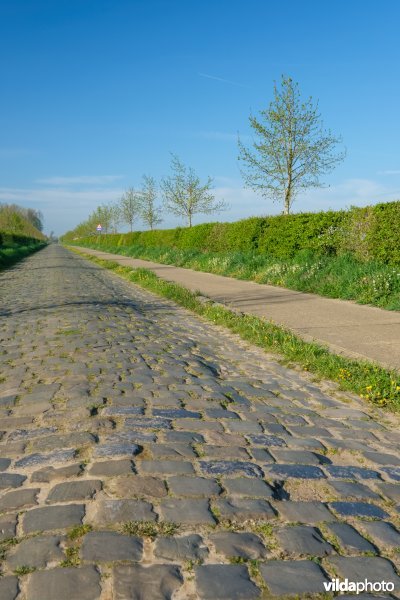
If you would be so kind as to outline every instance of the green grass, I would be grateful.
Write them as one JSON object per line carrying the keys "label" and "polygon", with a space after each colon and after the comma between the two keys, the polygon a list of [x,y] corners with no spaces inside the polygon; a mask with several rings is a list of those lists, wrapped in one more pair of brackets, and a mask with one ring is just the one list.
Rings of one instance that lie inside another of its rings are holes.
{"label": "green grass", "polygon": [[41,242],[30,245],[19,246],[11,247],[0,247],[0,271],[6,268],[11,266],[22,259],[31,254],[41,249],[45,246],[45,243]]}
{"label": "green grass", "polygon": [[162,521],[158,522],[150,521],[130,521],[123,524],[121,528],[122,533],[131,535],[148,537],[155,539],[158,535],[167,536],[173,535],[178,531],[180,526],[175,523]]}
{"label": "green grass", "polygon": [[341,389],[355,393],[378,406],[394,411],[400,411],[400,374],[394,370],[389,370],[371,362],[349,359],[330,352],[328,348],[319,344],[305,341],[287,329],[255,316],[237,314],[220,305],[200,302],[196,294],[181,286],[158,278],[155,274],[148,270],[123,267],[113,262],[100,260],[85,254],[85,257],[102,266],[112,270],[130,281],[171,300],[200,315],[215,324],[226,327],[241,338],[269,351],[282,355],[284,364],[289,366],[293,363],[299,365],[302,369],[313,373],[319,377],[331,380],[339,384]]}
{"label": "green grass", "polygon": [[123,247],[108,247],[100,248],[94,244],[91,247],[113,253],[120,254],[227,276],[239,279],[249,280],[329,297],[355,301],[361,304],[369,304],[389,310],[400,310],[400,268],[373,262],[361,262],[348,253],[337,256],[327,255],[316,255],[309,251],[301,251],[292,259],[279,259],[256,253],[228,252],[215,253],[181,249],[139,246]]}

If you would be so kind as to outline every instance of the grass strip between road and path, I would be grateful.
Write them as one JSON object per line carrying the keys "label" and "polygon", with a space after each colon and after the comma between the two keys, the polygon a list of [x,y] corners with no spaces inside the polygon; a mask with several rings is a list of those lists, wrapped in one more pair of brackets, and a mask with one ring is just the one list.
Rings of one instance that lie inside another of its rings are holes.
{"label": "grass strip between road and path", "polygon": [[85,258],[152,292],[171,300],[219,326],[224,326],[243,339],[264,349],[282,356],[281,362],[288,367],[296,365],[320,378],[328,379],[337,383],[341,389],[352,392],[377,406],[395,412],[400,411],[400,373],[394,370],[390,370],[371,362],[351,359],[333,353],[326,347],[317,343],[305,341],[288,329],[256,316],[235,312],[224,306],[213,302],[201,302],[200,293],[194,293],[182,286],[162,279],[149,270],[141,268],[137,269],[122,266],[115,262],[102,260],[70,247],[73,251]]}
{"label": "grass strip between road and path", "polygon": [[279,258],[267,254],[239,252],[213,252],[169,247],[137,246],[115,246],[97,243],[78,243],[80,245],[107,252],[151,261],[230,277],[235,279],[253,281],[257,283],[271,285],[308,293],[313,293],[325,297],[354,301],[360,304],[368,304],[387,310],[400,310],[400,266],[382,264],[375,261],[361,261],[349,253],[338,255],[318,254],[308,250],[299,251],[291,258]]}
{"label": "grass strip between road and path", "polygon": [[24,258],[33,253],[43,248],[47,244],[43,242],[39,242],[34,244],[28,245],[4,247],[0,247],[0,271],[13,265]]}

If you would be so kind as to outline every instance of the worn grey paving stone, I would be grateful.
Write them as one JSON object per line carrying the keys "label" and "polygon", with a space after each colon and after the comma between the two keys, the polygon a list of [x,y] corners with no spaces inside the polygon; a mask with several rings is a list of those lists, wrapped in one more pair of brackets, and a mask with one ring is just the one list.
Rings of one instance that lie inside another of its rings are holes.
{"label": "worn grey paving stone", "polygon": [[17,468],[27,468],[43,464],[50,464],[54,463],[65,462],[73,460],[76,454],[76,450],[70,449],[72,450],[61,450],[46,454],[37,453],[31,454],[20,459],[16,461],[14,467]]}
{"label": "worn grey paving stone", "polygon": [[246,435],[251,445],[258,445],[268,447],[282,447],[286,446],[285,440],[279,437],[274,435],[260,434],[254,434]]}
{"label": "worn grey paving stone", "polygon": [[163,475],[188,474],[194,474],[193,464],[187,461],[179,460],[169,461],[171,460],[139,460],[136,464],[140,471],[146,474],[159,474]]}
{"label": "worn grey paving stone", "polygon": [[152,505],[145,501],[133,499],[116,500],[104,498],[102,498],[89,508],[94,512],[87,516],[87,521],[92,524],[98,526],[106,526],[128,521],[134,521],[155,520],[156,516],[152,510]]}
{"label": "worn grey paving stone", "polygon": [[19,509],[25,507],[34,506],[37,502],[37,496],[40,491],[40,488],[30,488],[28,489],[24,489],[13,491],[3,494],[0,498],[0,512],[4,512],[12,510]]}
{"label": "worn grey paving stone", "polygon": [[400,500],[400,485],[398,485],[390,483],[381,483],[377,485],[377,487],[380,491],[383,494],[387,497],[395,502],[399,502]]}
{"label": "worn grey paving stone", "polygon": [[288,560],[284,561],[278,560],[272,560],[265,563],[260,563],[259,568],[262,576],[271,594],[277,596],[294,595],[312,593],[324,593],[324,583],[329,581],[320,566],[314,562],[309,560]]}
{"label": "worn grey paving stone", "polygon": [[198,477],[173,476],[168,478],[168,487],[170,491],[173,494],[177,496],[195,497],[200,496],[204,497],[217,496],[221,493],[221,489],[215,479],[209,479]]}
{"label": "worn grey paving stone", "polygon": [[125,561],[140,561],[143,554],[143,541],[139,538],[132,536],[128,536],[109,531],[98,531],[86,533],[81,548],[81,556],[83,560],[94,562],[108,562],[124,560]]}
{"label": "worn grey paving stone", "polygon": [[264,471],[267,477],[272,476],[276,476],[284,478],[309,479],[322,479],[326,477],[322,470],[318,467],[310,465],[288,464],[269,464],[264,466]]}
{"label": "worn grey paving stone", "polygon": [[244,475],[248,477],[263,477],[263,472],[259,466],[251,462],[237,461],[199,461],[200,467],[204,474],[211,475]]}
{"label": "worn grey paving stone", "polygon": [[154,553],[156,557],[172,561],[203,560],[208,556],[209,551],[202,537],[196,534],[189,534],[191,535],[164,537],[156,538]]}
{"label": "worn grey paving stone", "polygon": [[400,466],[400,458],[397,456],[391,454],[387,454],[382,452],[368,451],[363,453],[365,457],[370,461],[374,462],[379,465],[389,465]]}
{"label": "worn grey paving stone", "polygon": [[102,415],[112,416],[121,415],[144,415],[144,408],[141,406],[111,406],[105,407],[102,411]]}
{"label": "worn grey paving stone", "polygon": [[302,465],[311,465],[328,464],[331,462],[328,458],[323,455],[307,451],[294,450],[290,450],[277,448],[272,448],[271,451],[272,456],[275,458],[277,463],[294,463]]}
{"label": "worn grey paving stone", "polygon": [[0,458],[0,471],[3,471],[7,470],[11,463],[11,460],[8,458]]}
{"label": "worn grey paving stone", "polygon": [[96,568],[91,566],[85,566],[77,568],[57,568],[49,570],[35,572],[30,575],[28,581],[26,595],[26,600],[98,600],[101,592],[100,581],[100,575]]}
{"label": "worn grey paving stone", "polygon": [[21,439],[29,439],[40,436],[43,436],[47,434],[55,432],[58,429],[55,427],[41,427],[43,428],[29,429],[17,429],[13,431],[8,435],[7,440],[10,441],[15,441]]}
{"label": "worn grey paving stone", "polygon": [[279,544],[279,548],[282,549],[285,554],[293,556],[308,556],[306,555],[321,557],[331,554],[334,550],[332,546],[324,539],[320,531],[313,527],[298,525],[277,530],[275,534]]}
{"label": "worn grey paving stone", "polygon": [[150,417],[138,417],[136,418],[127,418],[125,421],[125,425],[128,427],[137,428],[160,429],[171,429],[171,419],[169,419],[158,417],[148,418]]}
{"label": "worn grey paving stone", "polygon": [[353,527],[346,523],[340,522],[334,523],[328,523],[328,527],[335,537],[339,540],[340,546],[344,548],[346,554],[359,554],[365,552],[369,552],[376,553],[376,548],[367,540]]}
{"label": "worn grey paving stone", "polygon": [[126,476],[116,477],[109,480],[105,484],[107,491],[114,495],[122,498],[145,497],[149,496],[156,498],[161,498],[167,496],[167,490],[164,481],[158,478],[151,476],[144,476],[131,474]]}
{"label": "worn grey paving stone", "polygon": [[215,520],[212,515],[209,508],[209,504],[207,500],[199,499],[188,499],[169,498],[161,500],[161,501],[158,507],[162,520],[178,523],[191,524],[215,524]]}
{"label": "worn grey paving stone", "polygon": [[26,476],[18,474],[10,473],[0,473],[0,490],[10,488],[17,488],[21,486],[26,479]]}
{"label": "worn grey paving stone", "polygon": [[155,459],[161,458],[168,459],[176,459],[181,457],[186,458],[195,458],[196,454],[192,446],[185,444],[179,444],[179,443],[172,445],[162,444],[157,444],[147,445],[147,449],[151,451],[152,454]]}
{"label": "worn grey paving stone", "polygon": [[67,505],[52,506],[33,509],[25,513],[23,517],[23,529],[24,535],[38,531],[47,531],[61,529],[82,524],[82,521],[85,514],[85,506],[78,504],[71,504]]}
{"label": "worn grey paving stone", "polygon": [[8,538],[11,538],[15,536],[17,520],[17,517],[14,515],[5,515],[0,517],[0,542]]}
{"label": "worn grey paving stone", "polygon": [[179,567],[175,565],[161,565],[144,566],[140,565],[119,565],[113,568],[114,592],[114,596],[115,600],[144,600],[148,598],[150,600],[167,600],[171,599],[176,591],[181,587],[183,580]]}
{"label": "worn grey paving stone", "polygon": [[247,567],[243,565],[217,565],[210,564],[195,568],[195,579],[197,592],[201,600],[248,600],[260,597],[260,589],[250,580]]}
{"label": "worn grey paving stone", "polygon": [[137,444],[127,443],[123,443],[109,444],[104,444],[96,446],[94,450],[94,457],[99,458],[111,457],[116,456],[134,456],[140,452],[140,448]]}
{"label": "worn grey paving stone", "polygon": [[270,498],[274,496],[274,492],[270,486],[265,482],[260,479],[239,477],[238,478],[226,479],[222,479],[222,485],[229,496],[236,496],[261,497]]}
{"label": "worn grey paving stone", "polygon": [[369,499],[378,499],[380,498],[378,494],[369,488],[362,484],[354,482],[342,481],[329,481],[329,485],[333,488],[338,495],[344,498]]}
{"label": "worn grey paving stone", "polygon": [[91,434],[87,432],[78,432],[76,433],[60,434],[48,436],[40,439],[34,440],[30,443],[34,452],[44,452],[58,449],[59,448],[78,448],[90,444],[94,444],[96,441],[95,437]]}
{"label": "worn grey paving stone", "polygon": [[76,477],[82,473],[84,469],[83,465],[79,463],[74,464],[63,467],[55,468],[51,466],[40,469],[32,474],[30,478],[32,482],[42,483],[49,483],[55,480],[73,477]]}
{"label": "worn grey paving stone", "polygon": [[78,481],[70,481],[57,484],[51,489],[47,497],[46,503],[66,502],[76,500],[80,500],[91,499],[96,493],[102,489],[102,482],[99,480],[82,480]]}
{"label": "worn grey paving stone", "polygon": [[379,473],[373,470],[355,466],[349,466],[327,465],[325,468],[329,475],[334,478],[351,479],[380,479]]}
{"label": "worn grey paving stone", "polygon": [[60,547],[60,543],[62,539],[60,536],[36,536],[29,539],[23,540],[9,551],[6,558],[7,566],[13,570],[18,567],[25,566],[36,568],[44,568],[50,563],[63,561],[64,554]]}
{"label": "worn grey paving stone", "polygon": [[314,502],[290,501],[275,502],[275,507],[281,517],[287,521],[292,522],[299,522],[309,524],[316,524],[322,522],[336,521],[336,517],[332,514],[322,502]]}
{"label": "worn grey paving stone", "polygon": [[133,470],[133,462],[129,459],[115,459],[117,460],[112,460],[97,462],[93,463],[90,467],[88,473],[93,476],[115,477],[119,475],[132,474]]}
{"label": "worn grey paving stone", "polygon": [[382,467],[381,470],[385,475],[389,477],[393,480],[396,481],[400,481],[400,468],[392,467]]}
{"label": "worn grey paving stone", "polygon": [[328,564],[333,565],[340,578],[347,578],[352,581],[363,581],[366,579],[373,582],[381,581],[394,582],[394,591],[400,591],[400,578],[395,571],[392,563],[388,560],[378,557],[369,557],[365,556],[359,557],[330,556],[326,559]]}
{"label": "worn grey paving stone", "polygon": [[263,499],[241,498],[236,497],[228,498],[229,497],[216,500],[213,503],[216,509],[216,513],[220,519],[237,520],[241,521],[248,520],[272,519],[276,517],[276,513],[269,503]]}
{"label": "worn grey paving stone", "polygon": [[227,531],[227,532],[222,531],[211,535],[209,539],[215,547],[216,551],[223,554],[227,557],[238,557],[251,560],[266,558],[268,553],[260,537],[252,533],[242,532],[239,533]]}
{"label": "worn grey paving stone", "polygon": [[184,418],[197,419],[201,418],[201,413],[195,411],[184,409],[164,409],[154,408],[152,412],[153,412],[153,416],[158,417],[163,417],[171,419],[180,419]]}
{"label": "worn grey paving stone", "polygon": [[228,459],[239,460],[245,460],[245,461],[249,459],[249,455],[246,449],[241,447],[233,446],[223,446],[205,445],[203,448],[204,456],[208,459],[220,459],[224,460]]}
{"label": "worn grey paving stone", "polygon": [[0,598],[3,600],[16,600],[19,592],[19,588],[18,581],[17,577],[12,576],[0,577]]}
{"label": "worn grey paving stone", "polygon": [[384,519],[390,516],[380,507],[370,503],[358,502],[332,502],[328,504],[332,508],[340,515],[343,516],[366,517],[371,517],[380,519]]}
{"label": "worn grey paving stone", "polygon": [[204,443],[205,441],[204,436],[200,433],[189,431],[177,431],[164,431],[163,434],[164,440],[168,443],[176,443],[174,442],[183,443]]}
{"label": "worn grey paving stone", "polygon": [[368,535],[377,546],[381,548],[400,548],[400,532],[391,524],[387,522],[377,521],[364,521],[360,526]]}

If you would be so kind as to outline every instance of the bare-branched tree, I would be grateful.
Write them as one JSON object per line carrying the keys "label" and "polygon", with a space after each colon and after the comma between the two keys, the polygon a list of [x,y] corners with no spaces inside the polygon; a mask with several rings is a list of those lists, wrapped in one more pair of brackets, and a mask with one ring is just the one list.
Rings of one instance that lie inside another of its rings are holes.
{"label": "bare-branched tree", "polygon": [[143,185],[139,197],[139,210],[142,221],[152,230],[153,230],[155,226],[159,225],[163,220],[160,215],[160,207],[156,205],[157,193],[157,186],[154,178],[145,174],[143,177]]}
{"label": "bare-branched tree", "polygon": [[161,187],[163,193],[165,208],[176,216],[184,217],[187,221],[188,227],[192,227],[192,218],[196,213],[210,214],[224,210],[228,207],[224,200],[215,200],[215,196],[211,193],[212,185],[212,180],[209,176],[205,183],[201,185],[199,177],[195,173],[193,169],[184,165],[176,155],[172,155],[171,167],[173,172],[172,175],[162,180]]}
{"label": "bare-branched tree", "polygon": [[288,77],[282,76],[281,89],[274,85],[274,99],[267,110],[261,111],[259,120],[252,115],[249,120],[256,136],[252,150],[245,147],[239,139],[240,159],[244,164],[243,175],[247,185],[264,196],[283,203],[284,214],[289,214],[293,202],[298,192],[310,188],[323,187],[319,177],[332,171],[334,167],[344,159],[346,151],[337,151],[336,147],[341,141],[341,137],[335,137],[329,130],[325,130],[318,111],[318,103],[314,104],[311,97],[303,103],[301,99],[298,84]]}
{"label": "bare-branched tree", "polygon": [[133,229],[133,225],[134,221],[138,218],[139,214],[139,195],[131,186],[124,194],[121,198],[119,203],[122,219],[125,223],[129,225],[131,233]]}

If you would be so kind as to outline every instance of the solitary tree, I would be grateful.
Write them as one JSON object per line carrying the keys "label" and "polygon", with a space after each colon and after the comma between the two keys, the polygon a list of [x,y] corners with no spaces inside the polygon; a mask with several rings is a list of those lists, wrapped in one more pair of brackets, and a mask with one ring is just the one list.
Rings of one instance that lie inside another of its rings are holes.
{"label": "solitary tree", "polygon": [[153,177],[144,174],[143,179],[143,184],[141,192],[139,196],[139,210],[142,221],[152,229],[163,221],[160,215],[160,207],[156,206],[157,190],[156,182]]}
{"label": "solitary tree", "polygon": [[305,102],[301,101],[298,84],[293,82],[291,78],[282,76],[281,89],[274,85],[274,98],[268,109],[260,112],[261,118],[249,117],[250,123],[256,135],[252,151],[245,147],[239,139],[239,158],[244,164],[243,175],[247,185],[264,196],[284,204],[284,214],[289,214],[293,202],[299,190],[322,186],[320,176],[331,172],[335,166],[344,159],[345,152],[336,151],[337,144],[341,142],[341,138],[333,136],[329,130],[325,130],[318,111],[318,103],[314,104],[311,97]]}
{"label": "solitary tree", "polygon": [[210,214],[224,210],[228,207],[223,200],[216,201],[211,192],[212,186],[212,180],[209,176],[207,180],[202,186],[198,177],[192,168],[186,167],[179,159],[176,155],[172,155],[171,167],[173,172],[171,176],[162,180],[161,187],[164,198],[165,208],[177,216],[186,217],[188,226],[191,227],[193,215],[199,213]]}
{"label": "solitary tree", "polygon": [[139,196],[137,192],[131,187],[125,193],[121,198],[119,204],[122,217],[123,221],[129,225],[131,233],[133,229],[133,222],[137,219],[139,212]]}

